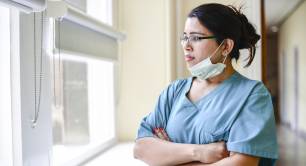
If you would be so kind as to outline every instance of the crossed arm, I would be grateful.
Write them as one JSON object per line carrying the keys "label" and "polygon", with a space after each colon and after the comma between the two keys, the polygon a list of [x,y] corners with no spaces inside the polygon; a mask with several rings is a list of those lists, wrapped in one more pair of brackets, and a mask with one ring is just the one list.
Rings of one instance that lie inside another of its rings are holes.
{"label": "crossed arm", "polygon": [[239,153],[231,153],[229,157],[224,158],[216,162],[211,164],[207,164],[199,162],[194,162],[178,165],[181,166],[258,166],[259,160],[259,158],[257,157],[252,156]]}
{"label": "crossed arm", "polygon": [[243,154],[238,153],[228,152],[224,142],[219,142],[215,143],[198,145],[194,144],[185,144],[175,143],[168,141],[164,138],[160,138],[157,134],[157,138],[150,137],[142,138],[136,140],[134,150],[134,157],[143,161],[151,166],[232,166],[243,166],[247,165],[250,166],[254,166],[258,165],[259,158]]}

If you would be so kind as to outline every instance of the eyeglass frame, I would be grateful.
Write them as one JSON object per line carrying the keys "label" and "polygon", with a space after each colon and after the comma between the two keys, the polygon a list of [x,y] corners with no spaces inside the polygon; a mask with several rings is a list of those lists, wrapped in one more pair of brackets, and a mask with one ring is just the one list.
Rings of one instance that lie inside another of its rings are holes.
{"label": "eyeglass frame", "polygon": [[213,39],[217,37],[215,36],[201,36],[203,37],[194,35],[188,36],[190,37],[183,35],[185,36],[181,36],[180,39],[180,41],[182,45],[189,43],[191,43],[191,44],[195,42],[198,42],[205,39]]}

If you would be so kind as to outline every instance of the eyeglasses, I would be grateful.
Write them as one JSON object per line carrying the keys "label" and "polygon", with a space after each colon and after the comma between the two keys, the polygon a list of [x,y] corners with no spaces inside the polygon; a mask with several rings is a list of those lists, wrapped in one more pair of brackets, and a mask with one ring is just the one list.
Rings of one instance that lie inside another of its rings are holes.
{"label": "eyeglasses", "polygon": [[197,36],[188,36],[190,37],[183,35],[185,36],[180,37],[181,44],[183,45],[187,43],[188,42],[191,44],[198,42],[204,39],[213,39],[217,37],[213,36],[207,36],[203,37]]}

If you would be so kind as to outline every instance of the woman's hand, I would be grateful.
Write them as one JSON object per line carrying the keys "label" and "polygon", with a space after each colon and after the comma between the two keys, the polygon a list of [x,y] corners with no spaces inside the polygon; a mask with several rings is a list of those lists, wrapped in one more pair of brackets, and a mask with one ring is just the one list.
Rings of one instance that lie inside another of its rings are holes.
{"label": "woman's hand", "polygon": [[154,128],[153,130],[154,136],[158,138],[166,141],[170,141],[170,139],[167,134],[165,130],[162,128]]}
{"label": "woman's hand", "polygon": [[200,162],[203,163],[213,163],[218,161],[229,156],[230,153],[227,151],[225,142],[221,141],[223,142],[219,142],[207,144],[197,145],[195,148],[195,160]]}

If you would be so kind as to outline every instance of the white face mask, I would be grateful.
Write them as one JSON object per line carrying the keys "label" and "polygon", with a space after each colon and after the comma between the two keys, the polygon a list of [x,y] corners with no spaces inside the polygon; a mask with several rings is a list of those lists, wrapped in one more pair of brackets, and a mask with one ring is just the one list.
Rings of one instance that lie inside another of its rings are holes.
{"label": "white face mask", "polygon": [[202,80],[206,80],[207,79],[215,76],[218,75],[223,72],[223,71],[226,66],[224,63],[227,57],[227,54],[223,61],[223,63],[219,63],[213,64],[212,63],[210,59],[211,57],[215,55],[215,54],[223,43],[225,41],[222,41],[222,42],[218,47],[213,53],[212,55],[193,66],[189,68],[188,68],[192,75]]}

